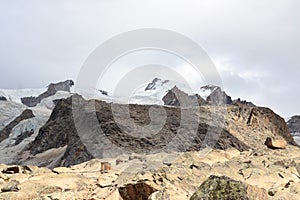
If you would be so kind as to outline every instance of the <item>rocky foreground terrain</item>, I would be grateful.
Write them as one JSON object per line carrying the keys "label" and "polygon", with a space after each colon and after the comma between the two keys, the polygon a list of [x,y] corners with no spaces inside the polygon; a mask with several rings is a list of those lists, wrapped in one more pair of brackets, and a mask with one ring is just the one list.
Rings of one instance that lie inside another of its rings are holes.
{"label": "rocky foreground terrain", "polygon": [[[241,152],[233,148],[225,150],[212,150],[208,148],[198,152],[194,151],[178,153],[162,153],[150,155],[143,155],[133,154],[129,156],[121,156],[117,158],[95,159],[68,168],[59,167],[52,170],[28,165],[22,166],[15,166],[0,165],[0,186],[1,190],[0,199],[12,199],[16,200],[35,199],[102,199],[147,200],[168,199],[172,200],[197,199],[277,199],[296,200],[300,199],[300,148],[289,145],[285,150],[271,150],[266,147],[259,150],[249,150]],[[111,169],[104,173],[100,171],[101,162],[111,162]]]}

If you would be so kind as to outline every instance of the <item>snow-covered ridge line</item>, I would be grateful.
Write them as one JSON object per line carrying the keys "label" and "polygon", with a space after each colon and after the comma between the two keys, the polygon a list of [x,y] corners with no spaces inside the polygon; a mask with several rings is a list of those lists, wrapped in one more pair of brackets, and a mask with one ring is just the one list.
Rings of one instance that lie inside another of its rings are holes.
{"label": "snow-covered ridge line", "polygon": [[47,90],[47,88],[38,88],[36,89],[0,89],[0,96],[2,96],[4,97],[9,101],[17,103],[22,103],[21,100],[22,96],[23,97],[37,96],[41,94]]}

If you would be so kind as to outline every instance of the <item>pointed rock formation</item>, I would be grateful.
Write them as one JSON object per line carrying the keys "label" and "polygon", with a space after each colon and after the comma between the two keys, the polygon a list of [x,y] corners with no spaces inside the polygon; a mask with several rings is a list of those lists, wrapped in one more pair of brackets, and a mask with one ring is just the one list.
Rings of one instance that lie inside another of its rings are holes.
{"label": "pointed rock formation", "polygon": [[37,97],[25,97],[21,98],[21,102],[25,105],[29,107],[33,107],[35,106],[42,101],[42,99],[49,97],[55,94],[56,94],[57,91],[63,91],[70,92],[70,88],[74,85],[74,82],[71,80],[67,80],[67,81],[56,83],[52,83],[48,85],[48,87],[47,91],[41,94]]}
{"label": "pointed rock formation", "polygon": [[205,104],[205,101],[201,96],[197,95],[189,95],[181,90],[176,86],[175,86],[170,90],[168,92],[163,98],[164,105],[177,106],[196,106],[200,106]]}

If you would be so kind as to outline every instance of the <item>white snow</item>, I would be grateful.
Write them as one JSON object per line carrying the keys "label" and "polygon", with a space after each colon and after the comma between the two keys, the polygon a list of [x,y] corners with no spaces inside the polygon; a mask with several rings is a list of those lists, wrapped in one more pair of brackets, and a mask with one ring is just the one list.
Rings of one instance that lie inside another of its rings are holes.
{"label": "white snow", "polygon": [[209,85],[201,87],[199,92],[197,93],[205,100],[206,100],[208,96],[218,88],[217,86],[212,85]]}
{"label": "white snow", "polygon": [[22,113],[26,108],[24,105],[12,102],[6,101],[0,101],[0,130],[3,128],[9,123]]}
{"label": "white snow", "polygon": [[136,92],[135,90],[132,95],[128,98],[123,98],[125,99],[118,98],[114,100],[114,102],[119,101],[126,101],[123,103],[142,104],[150,105],[154,104],[163,105],[164,103],[162,99],[168,92],[170,90],[175,86],[182,91],[190,95],[194,94],[195,93],[188,85],[174,81],[170,81],[168,80],[164,81],[160,79],[157,79],[157,81],[153,83],[149,84],[150,85],[150,89],[149,90],[145,90],[147,85],[144,87],[139,88]]}
{"label": "white snow", "polygon": [[293,137],[295,141],[299,146],[300,144],[300,136],[295,136]]}
{"label": "white snow", "polygon": [[[24,149],[25,145],[34,140],[38,133],[39,128],[46,123],[52,111],[44,108],[32,108],[32,109],[35,116],[36,117],[21,121],[16,127],[14,127],[9,137],[0,143],[0,163],[4,163],[8,164],[14,161],[17,157],[20,152]],[[9,123],[22,113],[27,107],[24,105],[18,103],[7,101],[0,101],[0,131]],[[19,145],[15,146],[15,140],[17,136],[26,131],[30,131],[32,128],[36,132],[30,137],[23,140]]]}
{"label": "white snow", "polygon": [[64,91],[57,91],[55,95],[51,96],[41,100],[41,102],[35,107],[42,107],[52,110],[54,107],[55,106],[53,101],[59,99],[64,99],[69,97],[73,94],[72,93]]}
{"label": "white snow", "polygon": [[22,97],[28,97],[32,96],[36,97],[41,94],[47,90],[47,88],[39,88],[37,89],[0,89],[0,96],[4,96],[9,101],[17,103],[22,103],[21,100]]}

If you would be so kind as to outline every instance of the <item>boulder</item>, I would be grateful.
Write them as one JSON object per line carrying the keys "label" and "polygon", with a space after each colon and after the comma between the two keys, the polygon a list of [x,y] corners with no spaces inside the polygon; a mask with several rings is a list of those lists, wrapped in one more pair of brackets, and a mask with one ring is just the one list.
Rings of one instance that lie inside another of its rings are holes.
{"label": "boulder", "polygon": [[214,199],[223,200],[237,200],[235,199],[244,200],[251,200],[264,199],[268,199],[268,197],[267,192],[263,189],[248,185],[245,183],[231,179],[231,178],[224,176],[219,177],[217,176],[212,175],[204,182],[201,185],[198,189],[193,195],[190,199],[191,200],[210,200]]}
{"label": "boulder", "polygon": [[148,200],[148,199],[150,195],[158,190],[149,185],[144,182],[138,182],[140,183],[132,184],[128,184],[124,186],[119,188],[119,191],[120,195],[123,199],[124,200]]}
{"label": "boulder", "polygon": [[265,143],[264,143],[268,148],[273,149],[285,149],[287,145],[287,142],[286,141],[282,139],[278,140],[273,140],[272,138],[268,137],[267,136]]}

